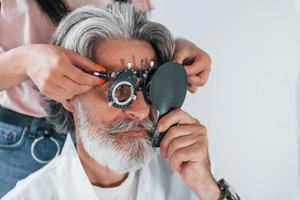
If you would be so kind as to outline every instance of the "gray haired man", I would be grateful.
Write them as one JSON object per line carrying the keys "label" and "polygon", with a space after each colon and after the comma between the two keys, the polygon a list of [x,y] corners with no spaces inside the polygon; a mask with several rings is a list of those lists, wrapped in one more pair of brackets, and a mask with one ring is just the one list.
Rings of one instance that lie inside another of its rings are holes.
{"label": "gray haired man", "polygon": [[[147,134],[154,128],[150,116],[150,106],[146,103],[142,92],[137,92],[137,98],[129,107],[119,108],[108,105],[108,89],[111,83],[107,82],[103,85],[95,87],[91,90],[62,103],[51,100],[46,106],[50,120],[59,131],[69,133],[68,138],[61,154],[40,170],[18,183],[16,187],[2,199],[28,199],[32,200],[63,199],[69,200],[82,199],[94,200],[99,199],[187,199],[218,200],[221,196],[221,192],[211,173],[208,152],[207,132],[205,127],[187,113],[180,109],[172,111],[160,119],[157,128],[160,132],[166,132],[160,150],[153,149]],[[126,63],[131,62],[133,70],[138,68],[140,60],[145,60],[144,65],[149,67],[149,62],[164,63],[171,60],[174,52],[174,40],[167,28],[160,24],[149,21],[142,12],[135,11],[129,4],[115,4],[104,8],[85,7],[75,10],[60,23],[52,39],[52,44],[72,50],[83,55],[104,66],[107,71],[119,71],[125,69]],[[76,141],[76,150],[71,137],[72,133]]]}

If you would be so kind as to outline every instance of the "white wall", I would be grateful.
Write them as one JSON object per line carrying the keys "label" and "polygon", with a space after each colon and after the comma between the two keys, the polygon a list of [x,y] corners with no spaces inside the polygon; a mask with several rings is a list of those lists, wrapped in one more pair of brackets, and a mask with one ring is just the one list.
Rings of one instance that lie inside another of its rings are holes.
{"label": "white wall", "polygon": [[214,163],[218,175],[223,176],[233,185],[243,199],[252,200],[293,200],[300,199],[299,190],[299,153],[300,91],[300,3],[295,0],[194,0],[187,1],[176,0],[153,0],[155,8],[152,14],[153,19],[164,24],[177,36],[183,36],[193,41],[211,55],[213,59],[213,64],[209,82],[194,95],[189,95],[183,108],[199,119],[207,126],[209,134],[211,158]]}

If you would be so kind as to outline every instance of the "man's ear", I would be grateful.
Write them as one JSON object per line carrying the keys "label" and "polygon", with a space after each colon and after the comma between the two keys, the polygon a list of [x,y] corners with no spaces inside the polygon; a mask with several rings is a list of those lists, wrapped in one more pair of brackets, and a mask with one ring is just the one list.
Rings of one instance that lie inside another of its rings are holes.
{"label": "man's ear", "polygon": [[76,112],[75,111],[75,103],[74,98],[72,99],[63,101],[62,104],[65,109],[72,113]]}

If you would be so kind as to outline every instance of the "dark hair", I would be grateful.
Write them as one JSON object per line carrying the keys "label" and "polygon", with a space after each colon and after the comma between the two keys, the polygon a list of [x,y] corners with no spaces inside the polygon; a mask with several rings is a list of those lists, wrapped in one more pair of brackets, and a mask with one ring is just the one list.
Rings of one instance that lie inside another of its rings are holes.
{"label": "dark hair", "polygon": [[[58,25],[62,18],[67,15],[70,11],[67,7],[64,2],[64,0],[36,0],[40,8],[46,13],[53,23],[54,25]],[[125,3],[129,1],[127,0],[115,0],[115,2],[123,2]],[[1,1],[0,3],[0,8],[1,6]]]}
{"label": "dark hair", "polygon": [[41,9],[46,13],[53,23],[55,25],[57,25],[63,17],[67,15],[69,12],[69,10],[63,1],[63,0],[42,0],[36,0]]}

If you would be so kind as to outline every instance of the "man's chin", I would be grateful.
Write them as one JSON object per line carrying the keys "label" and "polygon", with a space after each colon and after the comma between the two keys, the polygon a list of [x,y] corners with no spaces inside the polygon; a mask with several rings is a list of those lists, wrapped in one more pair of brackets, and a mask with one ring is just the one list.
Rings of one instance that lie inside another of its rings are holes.
{"label": "man's chin", "polygon": [[145,135],[141,136],[137,136],[133,133],[130,133],[129,136],[120,143],[115,140],[116,139],[107,140],[107,138],[102,138],[101,146],[99,143],[99,138],[97,139],[89,137],[84,137],[85,139],[83,141],[84,148],[89,155],[100,164],[106,166],[119,174],[136,171],[146,165],[151,159],[153,155],[153,150],[150,142]]}

